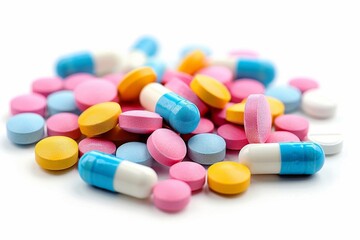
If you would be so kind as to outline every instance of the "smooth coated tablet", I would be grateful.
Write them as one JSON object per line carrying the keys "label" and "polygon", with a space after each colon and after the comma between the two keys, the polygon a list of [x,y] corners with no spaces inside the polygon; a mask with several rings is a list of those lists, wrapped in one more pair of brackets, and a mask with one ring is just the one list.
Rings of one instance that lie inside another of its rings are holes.
{"label": "smooth coated tablet", "polygon": [[334,116],[336,112],[337,106],[336,100],[328,94],[320,89],[312,89],[314,90],[309,90],[303,94],[301,106],[302,110],[308,115],[315,118],[319,118],[323,119],[330,118]]}
{"label": "smooth coated tablet", "polygon": [[241,102],[241,103],[234,104],[227,108],[226,111],[225,119],[229,122],[243,125],[244,123],[244,117],[245,107],[245,103]]}
{"label": "smooth coated tablet", "polygon": [[267,89],[265,93],[268,96],[273,97],[280,100],[284,105],[285,107],[285,113],[290,113],[295,111],[300,107],[301,101],[301,91],[294,87],[290,86],[272,86]]}
{"label": "smooth coated tablet", "polygon": [[116,146],[112,141],[100,138],[85,138],[81,140],[78,145],[79,149],[80,156],[81,156],[87,152],[95,150],[105,153],[114,155],[116,151]]}
{"label": "smooth coated tablet", "polygon": [[178,163],[171,166],[169,170],[169,174],[170,178],[179,180],[184,182],[188,184],[190,187],[192,191],[197,191],[202,189],[205,183],[206,177],[206,169],[201,165],[197,163],[193,162],[186,161],[186,162],[183,161]]}
{"label": "smooth coated tablet", "polygon": [[231,96],[231,101],[236,103],[240,102],[246,98],[251,94],[264,94],[265,90],[265,86],[260,82],[252,79],[240,79],[231,83],[229,87],[230,92]]}
{"label": "smooth coated tablet", "polygon": [[129,161],[147,166],[151,166],[153,162],[153,160],[149,152],[145,143],[139,142],[127,142],[118,147],[116,151],[116,157],[124,159]]}
{"label": "smooth coated tablet", "polygon": [[112,83],[113,84],[117,87],[123,79],[125,75],[125,74],[121,72],[116,72],[118,73],[111,73],[104,76],[101,78],[107,81]]}
{"label": "smooth coated tablet", "polygon": [[48,115],[52,115],[63,112],[68,112],[77,114],[79,111],[76,105],[75,99],[73,91],[67,90],[61,90],[63,91],[58,91],[51,94],[47,97],[47,101]]}
{"label": "smooth coated tablet", "polygon": [[181,61],[178,67],[178,71],[186,73],[192,75],[196,73],[198,71],[206,66],[206,55],[200,50],[194,50],[186,55]]}
{"label": "smooth coated tablet", "polygon": [[40,115],[44,117],[46,112],[46,99],[43,95],[35,93],[29,93],[31,94],[26,94],[20,95],[14,98],[10,101],[10,110],[12,115],[15,115],[21,113],[35,113]]}
{"label": "smooth coated tablet", "polygon": [[272,131],[266,142],[267,143],[272,143],[289,142],[300,142],[300,141],[299,137],[292,133],[287,131],[274,131],[273,133]]}
{"label": "smooth coated tablet", "polygon": [[33,81],[31,86],[32,90],[33,93],[37,93],[42,95],[45,97],[54,92],[62,90],[64,86],[64,83],[62,79],[57,77],[43,77],[45,78],[40,78]]}
{"label": "smooth coated tablet", "polygon": [[197,74],[200,74],[208,76],[213,78],[222,83],[226,86],[229,86],[233,80],[234,79],[234,75],[232,71],[228,68],[223,66],[210,66],[206,67],[197,72]]}
{"label": "smooth coated tablet", "polygon": [[189,134],[186,134],[182,135],[182,138],[186,141],[190,139],[193,136],[197,134],[204,133],[212,133],[214,130],[214,126],[213,122],[206,118],[201,118],[198,126],[194,131]]}
{"label": "smooth coated tablet", "polygon": [[247,139],[245,131],[243,127],[241,126],[236,125],[232,124],[224,124],[217,129],[217,134],[223,138],[225,140],[226,144],[226,148],[232,150],[240,150],[246,145],[249,143]]}
{"label": "smooth coated tablet", "polygon": [[311,133],[307,135],[307,140],[314,142],[320,145],[324,151],[325,155],[332,155],[341,152],[343,145],[344,138],[342,134],[336,133]]}
{"label": "smooth coated tablet", "polygon": [[92,79],[96,79],[97,78],[93,75],[88,73],[77,73],[70,75],[64,79],[64,89],[67,90],[72,90],[72,91],[80,84],[87,81]]}
{"label": "smooth coated tablet", "polygon": [[76,114],[70,113],[60,113],[53,115],[46,120],[47,134],[49,136],[66,136],[76,140],[77,139],[81,136],[81,134],[78,123],[78,117]]}
{"label": "smooth coated tablet", "polygon": [[307,135],[309,128],[309,121],[305,118],[301,116],[290,114],[286,114],[276,118],[274,124],[276,132],[277,131],[285,131],[290,132],[294,134],[302,141],[304,140]]}
{"label": "smooth coated tablet", "polygon": [[132,110],[130,111],[124,112],[119,115],[119,126],[123,129],[129,132],[141,134],[149,134],[158,129],[162,127],[163,121],[163,119],[159,114],[152,112],[144,110]]}
{"label": "smooth coated tablet", "polygon": [[309,78],[301,77],[297,77],[299,78],[294,78],[289,81],[289,85],[294,87],[300,90],[302,94],[309,90],[319,88],[319,86],[318,82],[313,79]]}

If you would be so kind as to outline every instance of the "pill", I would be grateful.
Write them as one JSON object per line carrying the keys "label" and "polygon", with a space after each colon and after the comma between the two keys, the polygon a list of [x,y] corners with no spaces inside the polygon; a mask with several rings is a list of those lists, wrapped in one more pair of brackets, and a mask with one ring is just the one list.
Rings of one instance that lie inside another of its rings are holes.
{"label": "pill", "polygon": [[226,148],[232,150],[239,150],[249,143],[246,136],[244,128],[242,126],[238,126],[233,124],[224,124],[217,129],[217,134],[223,138],[225,140],[226,144]]}
{"label": "pill", "polygon": [[68,137],[62,136],[52,136],[43,139],[36,144],[35,149],[35,159],[38,165],[44,169],[49,170],[62,170],[67,169],[71,167],[77,163],[78,159],[78,145],[76,141]]}
{"label": "pill", "polygon": [[152,168],[118,158],[112,155],[103,153],[96,151],[91,151],[84,154],[79,161],[78,168],[80,177],[87,183],[93,186],[103,189],[124,194],[137,198],[146,198],[150,196],[152,189],[156,183],[158,178],[156,173]]}
{"label": "pill", "polygon": [[267,89],[265,93],[268,96],[273,97],[279,100],[284,104],[285,108],[285,113],[290,113],[295,111],[300,107],[301,101],[301,93],[298,89],[291,86],[272,86]]}
{"label": "pill", "polygon": [[289,85],[294,87],[300,90],[302,94],[309,90],[318,88],[319,86],[319,85],[314,79],[302,77],[297,77],[299,78],[294,78],[289,81]]}
{"label": "pill", "polygon": [[226,119],[226,113],[227,109],[233,105],[235,104],[231,102],[228,102],[223,109],[214,109],[216,108],[211,109],[211,119],[213,123],[217,126],[220,126],[229,122]]}
{"label": "pill", "polygon": [[308,115],[312,117],[317,118],[324,119],[333,117],[336,113],[337,105],[336,101],[328,94],[320,89],[311,89],[313,90],[309,90],[303,94],[301,106],[302,110]]}
{"label": "pill", "polygon": [[233,50],[229,52],[229,56],[239,58],[259,58],[259,54],[256,52],[251,50],[247,50],[235,49],[237,50]]}
{"label": "pill", "polygon": [[122,113],[123,112],[134,110],[144,110],[144,106],[143,108],[139,101],[135,101],[131,102],[121,102]]}
{"label": "pill", "polygon": [[124,112],[119,115],[119,126],[123,129],[129,132],[143,134],[149,134],[158,129],[162,127],[163,120],[161,116],[159,114],[152,112],[144,110],[132,110],[130,111]]}
{"label": "pill", "polygon": [[99,103],[108,102],[118,102],[118,94],[116,86],[109,82],[102,80],[96,79],[92,79],[78,85],[74,90],[75,101],[78,108],[83,111],[92,106]]}
{"label": "pill", "polygon": [[201,118],[198,126],[192,133],[188,134],[186,134],[182,135],[182,138],[186,141],[187,141],[193,136],[197,134],[204,133],[212,133],[214,130],[214,125],[209,119],[205,118]]}
{"label": "pill", "polygon": [[100,103],[92,106],[85,110],[79,117],[78,122],[81,133],[89,137],[95,136],[109,131],[117,125],[118,121],[118,117],[121,112],[120,104],[113,102],[107,102],[103,103]]}
{"label": "pill", "polygon": [[64,79],[64,89],[73,91],[78,85],[86,81],[93,79],[99,79],[94,76],[94,75],[87,73],[76,73],[70,75]]}
{"label": "pill", "polygon": [[169,174],[170,178],[179,180],[184,182],[188,184],[190,187],[192,191],[197,191],[202,189],[205,183],[206,177],[206,169],[201,165],[197,163],[193,162],[185,161],[187,162],[180,162],[175,164],[171,166],[169,170]]}
{"label": "pill", "polygon": [[192,75],[194,74],[198,71],[203,68],[207,65],[206,56],[201,50],[195,50],[193,51],[188,53],[181,61],[178,67],[178,71],[186,73]]}
{"label": "pill", "polygon": [[244,119],[245,103],[241,102],[241,103],[234,104],[227,108],[226,111],[225,119],[229,122],[237,124],[244,124]]}
{"label": "pill", "polygon": [[178,212],[182,210],[189,204],[191,196],[191,190],[188,184],[182,181],[174,179],[169,179],[158,182],[154,187],[153,190],[153,204],[159,209],[166,212]]}
{"label": "pill", "polygon": [[158,50],[159,49],[157,40],[154,37],[150,36],[140,36],[135,42],[132,47],[132,51],[136,51],[141,52],[147,56],[148,57],[153,57],[157,54]]}
{"label": "pill", "polygon": [[198,134],[190,138],[187,144],[188,146],[188,157],[195,162],[204,165],[210,165],[224,160],[226,152],[226,143],[224,139],[216,134],[210,133],[204,133],[202,134]]}
{"label": "pill", "polygon": [[151,134],[147,140],[147,147],[150,154],[157,162],[163,165],[167,166],[171,166],[181,161],[185,158],[187,150],[186,145],[182,138],[174,132],[168,129],[162,128],[156,130]]}
{"label": "pill", "polygon": [[272,116],[272,121],[274,124],[274,120],[279,116],[283,115],[285,111],[285,106],[281,101],[277,99],[272,97],[266,96],[266,100],[268,101],[270,107],[270,111]]}
{"label": "pill", "polygon": [[37,114],[33,113],[21,113],[10,117],[7,121],[6,125],[7,131],[7,136],[10,141],[16,144],[23,145],[31,144],[37,142],[43,138],[44,134],[44,129],[45,121],[43,117]]}
{"label": "pill", "polygon": [[251,175],[248,167],[242,164],[236,162],[228,161],[222,161],[224,162],[219,162],[212,165],[208,168],[207,180],[209,189],[217,193],[228,195],[232,195],[241,193],[247,190],[250,184]]}
{"label": "pill", "polygon": [[299,137],[292,133],[287,131],[274,131],[273,133],[272,131],[266,142],[267,143],[272,143],[289,142],[300,142],[300,141]]}
{"label": "pill", "polygon": [[62,79],[57,77],[42,77],[44,78],[40,78],[33,81],[31,86],[32,90],[33,93],[37,93],[42,95],[45,97],[54,92],[62,90],[64,86],[64,83]]}
{"label": "pill", "polygon": [[66,136],[76,140],[76,139],[80,138],[81,134],[78,123],[78,117],[76,114],[70,113],[59,113],[51,116],[46,120],[47,134],[49,136]]}
{"label": "pill", "polygon": [[260,94],[251,94],[247,99],[245,104],[244,117],[244,126],[246,135],[249,143],[265,143],[271,132],[272,120],[269,105],[264,95]]}
{"label": "pill", "polygon": [[309,121],[305,118],[301,116],[290,114],[286,114],[276,118],[274,124],[276,132],[277,131],[285,131],[290,132],[296,135],[301,141],[304,140],[307,135],[309,128]]}
{"label": "pill", "polygon": [[62,91],[58,91],[51,94],[47,97],[47,105],[48,115],[50,116],[58,113],[65,112],[73,113],[77,114],[81,111],[77,108],[73,91],[67,90],[60,90]]}
{"label": "pill", "polygon": [[265,89],[264,85],[260,82],[255,80],[249,79],[241,79],[235,81],[231,83],[229,87],[231,96],[231,101],[234,102],[238,103],[242,101],[246,98],[251,94],[264,94],[265,90]]}
{"label": "pill", "polygon": [[325,154],[328,155],[338,154],[342,150],[343,146],[343,143],[344,139],[342,134],[336,133],[311,133],[307,135],[307,140],[314,142],[320,145],[324,151]]}
{"label": "pill", "polygon": [[208,76],[213,78],[222,83],[226,86],[229,86],[232,81],[233,81],[234,77],[234,73],[229,69],[223,66],[210,66],[206,67],[197,72],[197,74],[200,74]]}
{"label": "pill", "polygon": [[165,84],[169,82],[173,79],[178,79],[187,84],[188,85],[189,85],[193,78],[193,76],[186,73],[173,70],[169,69],[167,69],[164,73],[162,80],[162,83]]}
{"label": "pill", "polygon": [[136,141],[146,141],[146,139],[144,139],[144,136],[148,137],[146,136],[148,135],[141,135],[137,134],[128,132],[120,128],[117,123],[117,125],[110,130],[102,134],[95,136],[97,137],[109,140],[115,143],[116,146],[119,146],[127,142]]}
{"label": "pill", "polygon": [[188,45],[182,48],[180,52],[180,56],[183,57],[184,57],[191,52],[197,50],[201,51],[207,56],[209,56],[211,54],[211,50],[207,47],[202,45],[192,44],[194,45]]}
{"label": "pill", "polygon": [[216,108],[220,108],[220,109],[224,108],[226,104],[230,101],[231,97],[230,93],[226,87],[226,86],[221,83],[213,78],[205,75],[197,74],[193,79],[190,84],[190,87],[196,94],[201,100],[210,106]]}
{"label": "pill", "polygon": [[15,115],[21,113],[35,113],[40,115],[44,117],[46,113],[46,99],[43,95],[35,93],[31,93],[29,94],[24,94],[13,98],[10,102],[10,111],[12,115]]}
{"label": "pill", "polygon": [[127,142],[118,147],[116,151],[116,157],[123,159],[125,159],[129,161],[150,167],[152,164],[153,160],[149,152],[145,143],[139,142]]}
{"label": "pill", "polygon": [[163,62],[157,59],[148,59],[145,65],[153,69],[156,74],[156,82],[162,82],[163,77],[166,70],[166,64]]}
{"label": "pill", "polygon": [[94,150],[109,154],[113,154],[114,155],[116,151],[116,146],[112,141],[100,138],[85,138],[81,140],[78,145],[79,151],[80,156],[81,156],[87,152]]}
{"label": "pill", "polygon": [[176,94],[168,89],[162,85],[158,83],[150,83],[141,90],[140,97],[140,103],[146,110],[158,113],[168,124],[176,131],[183,134],[190,133],[195,130],[199,123],[200,119],[200,114],[198,108],[191,102]]}
{"label": "pill", "polygon": [[125,75],[123,72],[119,72],[115,73],[111,73],[104,76],[101,78],[107,81],[112,83],[113,84],[117,87],[120,83]]}

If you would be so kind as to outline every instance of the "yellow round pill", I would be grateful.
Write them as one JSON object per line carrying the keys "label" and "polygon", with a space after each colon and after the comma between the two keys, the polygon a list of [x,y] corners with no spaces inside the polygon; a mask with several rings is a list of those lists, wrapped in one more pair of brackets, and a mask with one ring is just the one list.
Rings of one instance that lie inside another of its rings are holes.
{"label": "yellow round pill", "polygon": [[270,107],[270,111],[272,116],[272,122],[274,123],[275,118],[279,116],[284,114],[285,108],[284,104],[279,100],[275,98],[267,96],[266,97],[266,98],[268,102]]}
{"label": "yellow round pill", "polygon": [[199,74],[194,77],[190,84],[190,87],[196,94],[201,100],[212,107],[221,109],[225,107],[226,104],[230,101],[231,97],[230,93],[224,84],[211,77]]}
{"label": "yellow round pill", "polygon": [[119,84],[118,87],[119,95],[122,100],[127,101],[131,101],[138,100],[141,90],[148,84],[156,81],[157,76],[153,69],[149,67],[142,67],[135,69],[127,73]]}
{"label": "yellow round pill", "polygon": [[226,115],[225,119],[230,122],[238,124],[244,124],[244,119],[245,103],[238,103],[231,106],[226,109]]}
{"label": "yellow round pill", "polygon": [[212,164],[208,169],[207,179],[209,188],[213,191],[222,194],[238,194],[246,190],[250,184],[250,178],[251,174],[249,169],[244,165],[237,162],[225,161]]}
{"label": "yellow round pill", "polygon": [[186,73],[192,75],[196,73],[198,71],[203,68],[207,65],[206,56],[202,51],[198,50],[194,50],[187,54],[182,60],[178,67],[178,71]]}
{"label": "yellow round pill", "polygon": [[45,169],[50,170],[61,170],[69,168],[76,164],[78,160],[78,147],[77,142],[72,139],[68,137],[62,136],[52,136],[43,139],[36,144],[35,149],[35,159],[39,166]]}
{"label": "yellow round pill", "polygon": [[79,126],[81,133],[89,137],[101,134],[106,132],[110,130],[116,126],[118,122],[118,117],[121,112],[121,108],[119,104],[114,102],[103,102],[105,103],[100,103],[92,106],[87,109],[79,116],[78,121]]}

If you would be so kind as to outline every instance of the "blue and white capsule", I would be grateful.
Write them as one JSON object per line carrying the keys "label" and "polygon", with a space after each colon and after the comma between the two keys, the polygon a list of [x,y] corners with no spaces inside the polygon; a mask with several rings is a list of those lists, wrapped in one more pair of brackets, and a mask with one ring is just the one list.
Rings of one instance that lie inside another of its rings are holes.
{"label": "blue and white capsule", "polygon": [[325,158],[324,151],[319,144],[307,142],[298,142],[294,143],[288,142],[290,143],[276,143],[254,144],[248,144],[239,152],[239,162],[248,166],[252,174],[269,174],[292,175],[311,175],[316,173],[323,167]]}
{"label": "blue and white capsule", "polygon": [[167,121],[174,130],[182,134],[190,133],[195,130],[198,125],[200,121],[200,114],[198,109],[196,105],[184,98],[176,94],[159,83],[150,83],[143,88],[140,94],[140,103],[146,110],[158,113],[160,115]]}
{"label": "blue and white capsule", "polygon": [[78,169],[80,176],[86,183],[99,188],[128,195],[137,198],[148,198],[151,194],[153,186],[157,183],[158,177],[156,173],[152,168],[125,160],[118,158],[113,155],[107,154],[97,151],[91,151],[84,154],[80,159],[78,165]]}

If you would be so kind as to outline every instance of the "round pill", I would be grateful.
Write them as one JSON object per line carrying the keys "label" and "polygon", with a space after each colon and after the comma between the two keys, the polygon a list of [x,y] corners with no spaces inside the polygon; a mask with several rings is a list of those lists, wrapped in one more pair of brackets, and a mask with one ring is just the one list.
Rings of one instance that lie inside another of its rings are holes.
{"label": "round pill", "polygon": [[24,145],[29,144],[35,143],[42,139],[44,135],[44,129],[45,121],[43,117],[37,114],[33,113],[22,113],[14,116],[10,117],[6,124],[7,130],[7,136],[10,141],[16,144]]}
{"label": "round pill", "polygon": [[153,204],[159,209],[163,211],[170,212],[177,212],[182,210],[189,204],[191,196],[191,190],[188,184],[185,183],[185,182],[174,179],[168,179],[158,182],[153,188]]}
{"label": "round pill", "polygon": [[36,144],[35,149],[35,159],[39,166],[45,169],[50,170],[61,170],[69,168],[76,164],[78,160],[78,147],[77,143],[73,139],[63,136],[52,136],[43,139]]}
{"label": "round pill", "polygon": [[88,80],[93,79],[95,78],[96,80],[95,76],[92,75],[87,73],[76,73],[71,75],[70,75],[64,79],[64,88],[65,90],[69,90],[73,91],[78,85]]}
{"label": "round pill", "polygon": [[167,70],[166,70],[164,74],[162,79],[162,83],[165,84],[169,82],[173,79],[175,78],[180,80],[188,85],[189,85],[193,78],[193,76],[183,72],[176,71],[169,69]]}
{"label": "round pill", "polygon": [[226,117],[225,117],[228,122],[239,124],[244,124],[244,119],[245,103],[236,103],[238,104],[234,104],[226,109]]}
{"label": "round pill", "polygon": [[260,94],[251,94],[247,99],[245,104],[244,117],[244,126],[246,135],[249,143],[265,143],[271,132],[272,122],[271,114],[269,105],[264,95]]}
{"label": "round pill", "polygon": [[287,131],[274,131],[276,132],[271,132],[271,133],[266,142],[267,143],[273,143],[290,142],[300,142],[300,141],[299,137],[292,133]]}
{"label": "round pill", "polygon": [[300,106],[301,100],[301,93],[298,89],[291,86],[275,86],[268,88],[265,93],[268,96],[273,97],[278,99],[284,104],[285,108],[285,113],[288,113],[296,111]]}
{"label": "round pill", "polygon": [[260,82],[256,80],[250,79],[241,79],[235,81],[231,83],[229,87],[231,96],[231,101],[234,102],[240,102],[246,98],[251,94],[264,94],[265,90],[265,89],[264,85]]}
{"label": "round pill", "polygon": [[309,90],[304,93],[302,99],[301,107],[304,112],[308,115],[315,118],[322,118],[320,119],[330,118],[334,116],[336,111],[337,105],[336,101],[327,94],[320,89],[312,89],[314,90]]}
{"label": "round pill", "polygon": [[109,154],[115,154],[116,149],[116,145],[111,141],[105,139],[97,138],[85,138],[81,140],[78,145],[80,156],[81,156],[87,152],[94,150]]}
{"label": "round pill", "polygon": [[182,138],[186,141],[190,139],[193,136],[197,134],[204,133],[212,133],[214,129],[214,125],[210,120],[205,118],[201,118],[199,123],[197,127],[194,131],[189,134],[186,134],[182,135]]}
{"label": "round pill", "polygon": [[130,111],[124,112],[119,115],[119,126],[123,129],[129,132],[143,134],[148,134],[162,127],[163,121],[162,117],[159,114],[145,110],[132,110]]}
{"label": "round pill", "polygon": [[55,92],[49,95],[47,99],[48,115],[52,115],[63,112],[68,112],[77,114],[79,111],[76,105],[73,91],[67,90],[63,90],[61,91]]}
{"label": "round pill", "polygon": [[231,97],[230,93],[226,87],[226,86],[221,83],[213,78],[203,75],[198,74],[194,78],[190,84],[190,88],[194,91],[199,98],[207,104],[215,108],[220,108],[220,109],[224,108],[226,104],[230,101]]}
{"label": "round pill", "polygon": [[69,137],[73,139],[78,139],[81,135],[81,134],[78,123],[78,117],[76,114],[70,113],[59,113],[54,115],[53,115],[46,120],[47,134],[49,136],[65,136]]}
{"label": "round pill", "polygon": [[57,77],[49,77],[45,78],[40,78],[33,81],[31,86],[32,90],[33,93],[37,93],[42,95],[45,97],[54,92],[59,91],[63,89],[63,84],[64,84],[62,79]]}
{"label": "round pill", "polygon": [[112,83],[113,84],[117,87],[120,83],[124,77],[125,75],[124,73],[120,72],[116,73],[114,73],[108,74],[102,77],[105,80]]}
{"label": "round pill", "polygon": [[200,164],[205,165],[210,165],[224,160],[226,152],[226,144],[225,140],[221,137],[215,134],[209,133],[205,133],[201,134],[198,134],[190,138],[188,142],[188,155],[191,160]]}
{"label": "round pill", "polygon": [[305,118],[301,116],[289,114],[285,114],[276,118],[274,124],[276,132],[277,131],[286,131],[290,132],[294,134],[302,141],[307,135],[309,127],[309,121]]}
{"label": "round pill", "polygon": [[30,94],[26,94],[18,96],[14,98],[10,101],[10,110],[12,115],[15,115],[21,113],[35,113],[40,115],[44,117],[45,116],[46,108],[46,98],[42,95],[36,93],[32,93]]}
{"label": "round pill", "polygon": [[192,75],[196,73],[198,71],[206,66],[206,55],[200,50],[195,50],[189,53],[183,58],[178,67],[178,71],[186,73]]}
{"label": "round pill", "polygon": [[307,140],[314,142],[320,145],[324,151],[325,155],[331,155],[339,153],[342,150],[343,144],[344,139],[342,134],[334,133],[311,133],[307,135]]}
{"label": "round pill", "polygon": [[129,161],[147,166],[151,166],[153,161],[153,160],[149,152],[145,143],[139,142],[128,142],[118,147],[116,151],[116,157],[118,157]]}
{"label": "round pill", "polygon": [[147,141],[147,147],[150,154],[157,162],[166,166],[171,166],[183,160],[186,155],[187,150],[185,143],[181,137],[174,132],[169,129],[162,128],[154,131],[149,137]]}
{"label": "round pill", "polygon": [[233,105],[235,104],[231,102],[228,102],[223,109],[216,109],[214,107],[211,111],[211,119],[213,123],[217,126],[220,126],[225,124],[229,122],[226,119],[226,113],[227,109]]}
{"label": "round pill", "polygon": [[109,140],[115,143],[116,146],[119,146],[125,143],[135,141],[146,141],[145,136],[147,137],[147,135],[141,135],[133,133],[128,132],[120,128],[117,123],[117,125],[116,126],[107,132],[104,133],[96,136],[97,137]]}
{"label": "round pill", "polygon": [[232,150],[240,150],[246,145],[249,143],[246,136],[245,131],[243,127],[232,124],[224,124],[217,129],[217,134],[223,138],[225,140],[226,144],[226,148]]}
{"label": "round pill", "polygon": [[200,74],[208,76],[213,78],[227,86],[232,82],[234,78],[234,74],[233,73],[229,68],[223,66],[219,66],[213,65],[215,66],[209,66],[204,68],[197,72],[197,74]]}
{"label": "round pill", "polygon": [[95,136],[106,132],[110,130],[116,126],[118,121],[118,117],[121,112],[120,104],[113,102],[106,102],[104,103],[100,103],[92,106],[85,110],[79,117],[78,122],[81,132],[85,135],[89,137]]}
{"label": "round pill", "polygon": [[207,180],[209,189],[217,193],[223,194],[230,195],[238,194],[246,191],[250,184],[250,175],[251,177],[250,170],[244,165],[236,162],[226,161],[221,162],[211,165],[208,169]]}
{"label": "round pill", "polygon": [[294,87],[300,90],[302,94],[309,90],[318,88],[319,86],[319,84],[314,80],[310,78],[305,78],[301,77],[303,78],[294,78],[289,81],[289,85]]}
{"label": "round pill", "polygon": [[266,96],[266,100],[268,101],[270,107],[270,111],[272,116],[272,122],[279,116],[283,115],[285,111],[285,106],[281,101],[277,99],[272,97]]}
{"label": "round pill", "polygon": [[201,165],[197,163],[193,162],[179,162],[179,163],[172,165],[169,170],[169,174],[170,178],[179,180],[184,182],[188,184],[190,187],[192,191],[197,191],[203,188],[204,184],[205,184],[206,174],[206,169]]}

